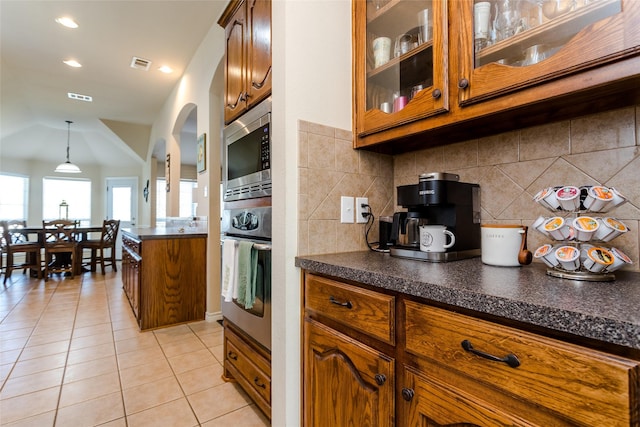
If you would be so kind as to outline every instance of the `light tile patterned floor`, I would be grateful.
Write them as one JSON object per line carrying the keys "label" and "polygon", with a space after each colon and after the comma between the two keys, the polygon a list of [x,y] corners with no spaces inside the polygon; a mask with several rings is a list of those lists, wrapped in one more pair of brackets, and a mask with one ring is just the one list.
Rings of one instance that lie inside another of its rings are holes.
{"label": "light tile patterned floor", "polygon": [[106,274],[86,273],[73,279],[55,276],[48,281],[32,279],[16,270],[5,286],[0,287],[0,426],[90,426],[249,427],[270,426],[269,422],[238,385],[222,381],[223,335],[221,326],[216,322],[201,321],[140,333],[122,288],[120,273],[112,273],[109,268]]}

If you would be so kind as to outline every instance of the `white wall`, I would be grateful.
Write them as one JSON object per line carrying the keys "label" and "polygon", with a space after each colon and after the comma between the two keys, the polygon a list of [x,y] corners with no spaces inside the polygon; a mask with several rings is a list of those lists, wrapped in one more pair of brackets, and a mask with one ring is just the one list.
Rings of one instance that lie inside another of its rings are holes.
{"label": "white wall", "polygon": [[[344,129],[351,129],[351,2],[347,0],[273,0],[272,22],[273,76],[273,232],[273,280],[272,301],[274,313],[272,339],[272,426],[298,426],[300,422],[300,271],[294,267],[297,244],[297,124],[299,119]],[[219,235],[219,222],[215,220],[220,174],[219,152],[220,147],[222,84],[220,62],[224,53],[224,31],[215,24],[196,54],[184,77],[170,97],[152,129],[151,141],[166,139],[167,151],[173,154],[176,149],[171,129],[182,106],[190,102],[198,106],[198,134],[206,130],[209,142],[207,148],[209,183],[209,247],[207,313],[219,308],[219,243],[214,243],[214,236]],[[209,96],[209,104],[205,103],[205,96]]]}
{"label": "white wall", "polygon": [[300,353],[301,349],[300,334],[300,272],[294,265],[297,246],[297,186],[298,138],[297,125],[299,119],[344,129],[351,129],[351,2],[347,0],[274,0],[272,21],[273,55],[273,189],[273,286],[272,295],[274,315],[272,337],[272,426],[300,426]]}
{"label": "white wall", "polygon": [[[207,318],[220,318],[220,286],[219,282],[220,272],[220,247],[218,237],[220,232],[219,215],[219,203],[220,159],[216,155],[220,142],[220,121],[214,119],[220,116],[221,110],[219,106],[211,105],[212,93],[221,93],[222,87],[215,90],[211,88],[213,81],[223,81],[216,73],[220,70],[219,65],[224,55],[224,29],[214,24],[196,51],[182,77],[168,98],[152,126],[145,175],[155,181],[155,175],[164,175],[164,171],[159,170],[152,175],[152,151],[156,141],[166,141],[166,153],[171,153],[170,186],[172,190],[168,193],[167,208],[167,216],[178,216],[178,194],[179,178],[180,148],[178,142],[180,131],[186,117],[181,117],[187,105],[190,112],[194,105],[197,110],[197,126],[196,135],[207,134],[207,167],[205,173],[197,174],[198,184],[198,216],[209,216],[212,211],[211,219],[208,223],[209,228],[207,278]],[[151,207],[146,205],[145,220],[148,225],[151,219]],[[227,3],[220,2],[220,14]],[[158,169],[165,167],[162,160],[162,165],[158,165]],[[207,194],[205,198],[205,186]]]}

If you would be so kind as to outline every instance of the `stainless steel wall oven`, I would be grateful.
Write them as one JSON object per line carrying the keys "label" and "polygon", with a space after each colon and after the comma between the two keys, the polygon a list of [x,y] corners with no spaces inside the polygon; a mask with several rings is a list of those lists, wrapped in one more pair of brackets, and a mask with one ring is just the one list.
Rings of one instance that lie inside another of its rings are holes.
{"label": "stainless steel wall oven", "polygon": [[229,239],[249,241],[254,243],[254,248],[257,252],[258,264],[257,269],[256,298],[251,309],[247,309],[235,300],[228,302],[222,300],[221,306],[223,316],[241,329],[270,351],[271,347],[271,206],[254,206],[224,210],[221,225],[222,239]]}

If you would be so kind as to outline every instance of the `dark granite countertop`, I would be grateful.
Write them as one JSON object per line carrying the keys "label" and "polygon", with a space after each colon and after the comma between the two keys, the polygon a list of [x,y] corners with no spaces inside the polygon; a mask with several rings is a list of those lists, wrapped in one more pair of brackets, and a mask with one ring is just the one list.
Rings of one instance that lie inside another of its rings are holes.
{"label": "dark granite countertop", "polygon": [[471,310],[621,346],[640,349],[640,273],[619,271],[615,272],[616,280],[611,282],[599,282],[577,281],[551,277],[546,274],[546,266],[537,263],[522,267],[497,267],[484,265],[479,258],[443,263],[431,263],[391,257],[387,254],[366,251],[297,257],[295,262],[296,266],[309,271],[358,282]]}
{"label": "dark granite countertop", "polygon": [[131,237],[141,240],[176,238],[192,238],[207,237],[207,230],[202,227],[136,227],[132,228],[128,228],[122,229],[123,234],[127,234]]}

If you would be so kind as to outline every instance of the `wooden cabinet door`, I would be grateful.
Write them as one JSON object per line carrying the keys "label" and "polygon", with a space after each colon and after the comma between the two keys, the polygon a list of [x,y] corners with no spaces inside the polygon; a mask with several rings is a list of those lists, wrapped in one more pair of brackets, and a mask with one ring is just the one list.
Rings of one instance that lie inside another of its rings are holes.
{"label": "wooden cabinet door", "polygon": [[242,114],[246,109],[246,104],[245,85],[247,78],[247,56],[246,47],[247,43],[246,39],[247,29],[246,7],[243,3],[234,13],[225,29],[225,41],[226,45],[225,66],[225,96],[224,119],[227,124]]}
{"label": "wooden cabinet door", "polygon": [[394,426],[394,360],[387,356],[347,336],[309,319],[304,320],[304,364],[303,368],[304,390],[304,426],[312,427],[372,426]]}
{"label": "wooden cabinet door", "polygon": [[[368,1],[362,0],[353,0],[353,62],[355,91],[354,99],[355,133],[360,137],[370,135],[418,120],[449,111],[448,82],[448,35],[447,18],[448,2],[444,0],[418,1],[412,0]],[[374,41],[383,38],[390,39],[390,56],[387,62],[376,63],[373,49]],[[417,15],[424,10],[428,11],[431,29],[430,36],[423,38],[420,34]],[[397,41],[402,47],[402,37],[409,41],[408,50],[395,49]]]}
{"label": "wooden cabinet door", "polygon": [[[626,58],[640,54],[640,3],[636,0],[559,1],[549,2],[550,6],[574,5],[564,13],[550,11],[547,5],[541,5],[537,2],[521,2],[502,0],[499,5],[510,3],[517,6],[519,15],[517,27],[507,36],[500,30],[492,42],[474,38],[474,0],[452,1],[451,27],[456,29],[457,37],[456,41],[460,57],[457,80],[460,105],[466,105],[501,96],[524,88],[531,87]],[[502,16],[497,3],[492,3],[489,26],[504,27],[496,17]],[[545,99],[542,91],[537,99]],[[567,91],[581,89],[567,87]]]}
{"label": "wooden cabinet door", "polygon": [[246,87],[248,108],[250,108],[266,97],[271,93],[272,79],[271,30],[271,0],[250,0],[247,9],[249,24],[248,70]]}
{"label": "wooden cabinet door", "polygon": [[534,426],[516,414],[508,414],[508,408],[503,409],[469,394],[449,384],[443,384],[436,379],[408,368],[405,371],[402,392],[402,403],[406,419],[399,424],[408,427],[420,427],[427,426],[431,427],[444,426],[485,427],[510,426]]}

